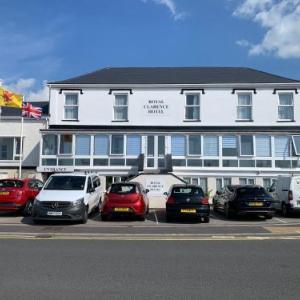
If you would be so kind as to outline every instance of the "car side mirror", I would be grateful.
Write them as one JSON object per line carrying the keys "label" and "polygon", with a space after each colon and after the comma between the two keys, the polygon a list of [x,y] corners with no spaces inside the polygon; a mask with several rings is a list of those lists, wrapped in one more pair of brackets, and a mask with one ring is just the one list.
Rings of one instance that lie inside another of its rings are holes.
{"label": "car side mirror", "polygon": [[218,195],[221,195],[221,192],[220,191],[216,191],[217,196]]}
{"label": "car side mirror", "polygon": [[163,195],[167,196],[169,194],[166,192],[164,192]]}
{"label": "car side mirror", "polygon": [[147,189],[146,188],[145,193],[149,193],[149,189]]}
{"label": "car side mirror", "polygon": [[270,192],[274,192],[276,190],[273,188],[268,188],[267,191]]}

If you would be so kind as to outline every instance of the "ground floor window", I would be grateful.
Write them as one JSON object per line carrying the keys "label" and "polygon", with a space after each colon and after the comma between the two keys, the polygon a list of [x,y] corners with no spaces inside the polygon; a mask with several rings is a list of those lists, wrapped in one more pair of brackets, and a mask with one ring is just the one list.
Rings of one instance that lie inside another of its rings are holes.
{"label": "ground floor window", "polygon": [[231,185],[231,178],[216,178],[216,190],[219,191],[225,186],[230,185]]}
{"label": "ground floor window", "polygon": [[203,177],[183,177],[183,179],[187,184],[191,184],[200,186],[203,190],[206,193],[208,189],[207,182],[207,178]]}
{"label": "ground floor window", "polygon": [[263,178],[263,187],[267,189],[271,187],[273,183],[274,184],[276,180],[276,179],[277,178]]}
{"label": "ground floor window", "polygon": [[242,185],[254,185],[255,183],[255,178],[239,178],[239,184]]}

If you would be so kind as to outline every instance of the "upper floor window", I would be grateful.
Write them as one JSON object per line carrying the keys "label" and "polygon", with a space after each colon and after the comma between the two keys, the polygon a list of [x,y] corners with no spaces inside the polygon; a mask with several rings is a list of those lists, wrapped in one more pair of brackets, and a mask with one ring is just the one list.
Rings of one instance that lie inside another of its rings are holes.
{"label": "upper floor window", "polygon": [[88,135],[77,135],[76,137],[75,154],[78,155],[86,155],[86,156],[90,155],[90,136]]}
{"label": "upper floor window", "polygon": [[95,135],[94,140],[94,155],[108,155],[109,141],[109,136],[107,135]]}
{"label": "upper floor window", "polygon": [[19,159],[20,153],[20,138],[8,137],[0,137],[0,160],[15,160]]}
{"label": "upper floor window", "polygon": [[225,156],[237,156],[238,151],[237,150],[237,140],[236,136],[223,136],[222,139],[222,155]]}
{"label": "upper floor window", "polygon": [[127,155],[129,155],[138,156],[141,152],[141,136],[135,135],[128,135],[127,138],[127,152],[126,150]]}
{"label": "upper floor window", "polygon": [[64,119],[69,120],[78,120],[78,94],[65,94],[65,98],[64,115]]}
{"label": "upper floor window", "polygon": [[175,135],[171,137],[171,154],[174,156],[185,156],[186,154],[186,137],[182,135]]}
{"label": "upper floor window", "polygon": [[128,95],[126,94],[117,94],[116,96],[115,94],[114,112],[114,120],[117,121],[127,121],[128,119]]}
{"label": "upper floor window", "polygon": [[188,154],[191,155],[201,155],[201,135],[192,135],[188,136]]}
{"label": "upper floor window", "polygon": [[122,135],[112,135],[111,138],[111,154],[116,155],[123,155],[124,153],[124,136]]}
{"label": "upper floor window", "polygon": [[60,135],[60,142],[59,153],[62,154],[72,154],[73,135],[71,134],[64,134]]}
{"label": "upper floor window", "polygon": [[57,153],[57,135],[53,134],[45,134],[47,135],[43,135],[42,154],[45,155],[56,155]]}
{"label": "upper floor window", "polygon": [[204,136],[203,139],[203,155],[206,156],[218,156],[219,154],[219,140],[218,136]]}
{"label": "upper floor window", "polygon": [[199,121],[200,119],[200,98],[199,94],[187,94],[186,97],[185,116],[186,121],[187,120],[194,121]]}
{"label": "upper floor window", "polygon": [[241,93],[239,94],[238,95],[237,117],[237,120],[252,120],[252,99],[251,94]]}
{"label": "upper floor window", "polygon": [[240,155],[243,156],[250,156],[254,155],[253,138],[253,136],[247,135],[243,135],[241,136],[240,137]]}
{"label": "upper floor window", "polygon": [[290,121],[294,120],[294,107],[293,94],[291,93],[280,93],[279,96],[278,116],[278,120],[286,121]]}

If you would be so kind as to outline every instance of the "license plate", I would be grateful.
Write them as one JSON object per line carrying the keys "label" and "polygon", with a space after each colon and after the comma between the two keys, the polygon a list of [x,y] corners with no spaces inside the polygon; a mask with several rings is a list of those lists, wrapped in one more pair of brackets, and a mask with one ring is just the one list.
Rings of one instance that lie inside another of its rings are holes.
{"label": "license plate", "polygon": [[196,209],[181,209],[180,212],[183,213],[196,213]]}
{"label": "license plate", "polygon": [[263,206],[263,203],[261,202],[249,202],[248,205],[251,206],[260,207],[258,206]]}
{"label": "license plate", "polygon": [[129,212],[129,208],[114,208],[114,211],[117,212]]}
{"label": "license plate", "polygon": [[9,195],[9,192],[0,192],[0,195]]}
{"label": "license plate", "polygon": [[57,212],[49,211],[48,210],[47,215],[52,216],[62,216],[62,212]]}

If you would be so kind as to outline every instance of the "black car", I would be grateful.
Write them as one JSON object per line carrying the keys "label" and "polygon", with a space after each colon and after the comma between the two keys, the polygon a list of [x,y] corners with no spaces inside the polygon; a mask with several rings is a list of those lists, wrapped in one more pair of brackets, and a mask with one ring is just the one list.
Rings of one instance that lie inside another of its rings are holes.
{"label": "black car", "polygon": [[166,221],[168,222],[172,220],[177,217],[192,217],[197,218],[206,223],[209,223],[210,207],[207,196],[206,198],[201,187],[195,185],[177,184],[170,187],[169,193],[164,193],[167,197],[166,208]]}
{"label": "black car", "polygon": [[275,213],[274,200],[270,194],[262,187],[257,185],[228,185],[216,194],[213,198],[213,210],[222,212],[229,218],[239,215],[248,215],[246,214],[262,215],[266,217],[264,218],[271,219]]}

